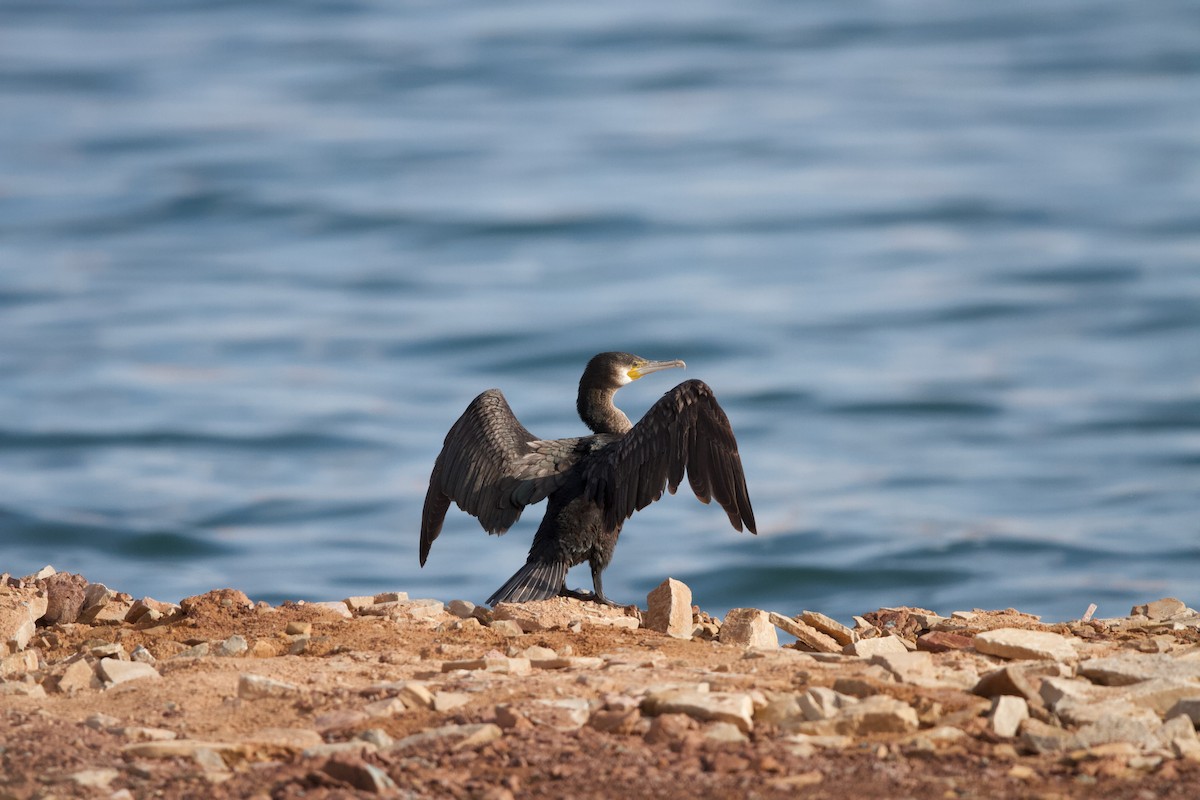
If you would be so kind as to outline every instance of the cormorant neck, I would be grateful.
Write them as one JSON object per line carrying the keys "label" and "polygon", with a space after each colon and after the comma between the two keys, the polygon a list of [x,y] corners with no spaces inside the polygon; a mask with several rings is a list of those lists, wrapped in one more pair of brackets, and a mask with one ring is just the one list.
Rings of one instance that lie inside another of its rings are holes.
{"label": "cormorant neck", "polygon": [[601,388],[580,386],[577,402],[577,410],[584,423],[596,434],[612,434],[623,435],[632,428],[632,424],[626,415],[614,405],[612,400],[617,388]]}

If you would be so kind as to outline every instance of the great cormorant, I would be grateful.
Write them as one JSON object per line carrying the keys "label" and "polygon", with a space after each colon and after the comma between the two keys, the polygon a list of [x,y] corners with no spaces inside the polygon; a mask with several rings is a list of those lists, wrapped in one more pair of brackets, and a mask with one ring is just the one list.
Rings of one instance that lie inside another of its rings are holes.
{"label": "great cormorant", "polygon": [[[499,389],[489,389],[474,399],[449,431],[433,468],[423,510],[419,560],[423,567],[452,500],[477,519],[488,533],[501,534],[517,521],[526,505],[549,498],[547,511],[534,537],[526,564],[489,598],[488,603],[533,601],[563,595],[614,605],[603,593],[600,575],[608,565],[625,519],[661,497],[664,487],[674,494],[686,473],[695,495],[706,504],[713,498],[724,508],[734,529],[757,532],[734,433],[710,387],[700,380],[687,380],[664,394],[635,425],[612,402],[617,389],[647,374],[684,365],[683,360],[652,361],[628,353],[610,352],[597,355],[588,362],[579,385],[576,411],[595,435],[553,440],[539,439],[520,424]],[[589,561],[595,592],[569,591],[565,584],[568,568]]]}

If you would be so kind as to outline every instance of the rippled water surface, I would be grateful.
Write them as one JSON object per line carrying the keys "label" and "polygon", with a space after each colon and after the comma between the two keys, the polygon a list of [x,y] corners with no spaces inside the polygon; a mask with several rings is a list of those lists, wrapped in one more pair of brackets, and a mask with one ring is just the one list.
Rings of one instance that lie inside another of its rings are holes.
{"label": "rippled water surface", "polygon": [[[132,593],[170,599],[229,584],[262,599],[328,599],[388,589],[482,601],[522,562],[541,508],[499,540],[454,509],[425,569],[417,568],[417,528],[428,472],[446,430],[477,391],[500,386],[525,425],[544,438],[579,434],[573,393],[585,359],[609,348],[688,361],[688,375],[711,383],[736,427],[761,535],[740,534],[682,489],[629,522],[604,586],[617,600],[636,601],[669,574],[688,582],[707,611],[746,605],[847,616],[895,603],[949,610],[1012,606],[1060,620],[1079,616],[1092,601],[1108,616],[1163,595],[1200,599],[1200,7],[1190,2],[685,3],[135,3],[19,1],[0,6],[0,572],[27,573],[49,562]],[[681,376],[663,372],[622,390],[617,399],[633,419]]]}

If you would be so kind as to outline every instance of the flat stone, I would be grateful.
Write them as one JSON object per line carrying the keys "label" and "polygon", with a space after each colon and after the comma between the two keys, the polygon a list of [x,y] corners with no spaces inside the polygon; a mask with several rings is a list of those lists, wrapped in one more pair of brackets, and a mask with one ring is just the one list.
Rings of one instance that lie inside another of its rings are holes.
{"label": "flat stone", "polygon": [[388,750],[394,752],[437,741],[452,742],[455,750],[476,748],[500,738],[504,734],[498,725],[491,723],[480,723],[478,724],[450,725],[432,729],[397,740]]}
{"label": "flat stone", "polygon": [[1165,621],[1177,617],[1189,615],[1190,611],[1185,603],[1176,598],[1165,598],[1146,604],[1134,606],[1131,610],[1131,616],[1143,616],[1156,621]]}
{"label": "flat stone", "polygon": [[410,600],[407,592],[385,592],[374,595],[372,604],[401,602]]}
{"label": "flat stone", "polygon": [[916,712],[910,705],[890,696],[881,694],[870,696],[844,708],[834,719],[836,733],[852,735],[863,735],[875,733],[904,733],[915,731],[919,725],[919,720]]}
{"label": "flat stone", "polygon": [[550,659],[531,660],[531,665],[538,669],[562,669],[591,670],[601,668],[604,664],[604,660],[598,657],[578,656],[561,656]]}
{"label": "flat stone", "polygon": [[841,645],[832,637],[805,623],[771,611],[769,618],[770,622],[784,632],[795,637],[802,646],[817,652],[836,653],[841,651]]}
{"label": "flat stone", "polygon": [[143,623],[154,623],[166,621],[176,618],[182,614],[182,608],[177,604],[162,602],[149,597],[144,597],[132,603],[124,621],[132,624]]}
{"label": "flat stone", "polygon": [[528,675],[531,671],[530,659],[525,658],[486,657],[475,659],[444,661],[441,668],[444,673],[456,670],[481,671],[514,675]]}
{"label": "flat stone", "polygon": [[1057,633],[1013,628],[999,628],[977,634],[974,639],[974,646],[978,652],[1008,659],[1045,659],[1063,662],[1074,661],[1078,657],[1075,649],[1067,638]]}
{"label": "flat stone", "polygon": [[209,750],[222,754],[242,754],[245,749],[243,745],[229,743],[187,739],[129,743],[121,748],[122,753],[133,758],[190,758],[195,756],[198,751]]}
{"label": "flat stone", "polygon": [[843,647],[843,653],[866,658],[889,653],[905,653],[909,652],[908,648],[900,638],[891,635],[867,639],[861,639]]}
{"label": "flat stone", "polygon": [[521,603],[498,603],[493,610],[493,620],[510,620],[516,622],[524,633],[558,629],[579,630],[585,627],[611,627],[636,629],[641,625],[637,617],[627,615],[624,609],[565,597],[557,597],[546,600]]}
{"label": "flat stone", "polygon": [[850,628],[819,612],[804,610],[798,620],[835,640],[838,644],[843,646],[852,643],[857,636]]}
{"label": "flat stone", "polygon": [[355,738],[354,740],[331,743],[325,743],[306,748],[301,754],[303,758],[326,758],[340,756],[362,756],[383,749],[374,743]]}
{"label": "flat stone", "polygon": [[97,665],[96,671],[99,676],[111,685],[116,685],[139,679],[161,680],[162,676],[153,665],[137,662],[128,662],[110,658],[100,660]]}
{"label": "flat stone", "polygon": [[108,727],[108,732],[136,742],[161,741],[168,741],[178,738],[177,733],[173,730],[162,728],[139,726],[118,726]]}
{"label": "flat stone", "polygon": [[779,642],[775,627],[771,622],[768,612],[751,608],[736,608],[730,610],[726,616],[718,636],[719,642],[750,648],[779,649]]}
{"label": "flat stone", "polygon": [[706,740],[720,743],[733,744],[740,744],[748,741],[748,737],[735,724],[727,722],[715,722],[709,724],[704,731],[703,735]]}
{"label": "flat stone", "polygon": [[938,652],[958,651],[970,649],[974,646],[974,637],[946,631],[929,631],[917,637],[916,644],[919,651]]}
{"label": "flat stone", "polygon": [[299,689],[295,685],[263,676],[251,674],[240,674],[238,684],[238,697],[245,699],[258,699],[272,697],[279,698],[292,696],[298,693]]}
{"label": "flat stone", "polygon": [[1027,702],[1023,698],[1010,695],[1000,695],[995,697],[988,718],[989,728],[997,735],[1008,739],[1016,735],[1022,722],[1030,717]]}
{"label": "flat stone", "polygon": [[400,715],[406,712],[408,708],[404,702],[398,697],[392,697],[383,699],[370,703],[363,707],[363,712],[374,718],[388,718]]}
{"label": "flat stone", "polygon": [[1072,738],[1073,747],[1087,748],[1109,743],[1126,742],[1141,746],[1155,745],[1157,741],[1152,728],[1143,721],[1120,715],[1115,715],[1102,718],[1096,722],[1082,727]]}
{"label": "flat stone", "polygon": [[459,692],[437,691],[433,697],[432,710],[441,713],[466,705],[472,699],[470,694]]}
{"label": "flat stone", "polygon": [[723,721],[733,723],[743,732],[752,730],[754,706],[749,694],[729,692],[703,692],[687,690],[667,690],[650,694],[642,701],[641,710],[648,715],[683,714],[700,721]]}
{"label": "flat stone", "polygon": [[1200,660],[1174,657],[1168,654],[1144,654],[1124,653],[1116,656],[1088,659],[1078,665],[1079,674],[1098,684],[1109,686],[1125,686],[1156,678],[1196,681],[1200,680]]}
{"label": "flat stone", "polygon": [[264,728],[244,737],[242,743],[259,749],[265,749],[290,753],[299,753],[308,748],[321,745],[324,741],[319,733],[307,728]]}
{"label": "flat stone", "polygon": [[83,787],[103,790],[108,788],[110,784],[120,776],[120,771],[110,768],[96,768],[94,769],[87,769],[72,773],[68,776],[69,780],[78,786]]}
{"label": "flat stone", "polygon": [[337,780],[351,785],[354,789],[371,794],[392,794],[399,789],[385,771],[378,767],[351,756],[342,755],[330,758],[322,768],[324,772]]}
{"label": "flat stone", "polygon": [[645,625],[648,629],[660,632],[676,638],[691,639],[693,627],[692,602],[692,592],[686,584],[672,578],[668,578],[647,595],[647,613],[645,619]]}

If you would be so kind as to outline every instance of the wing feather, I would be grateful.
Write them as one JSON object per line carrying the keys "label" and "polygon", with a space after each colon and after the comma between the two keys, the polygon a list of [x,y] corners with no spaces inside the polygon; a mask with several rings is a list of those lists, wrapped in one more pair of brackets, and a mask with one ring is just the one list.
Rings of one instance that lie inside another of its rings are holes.
{"label": "wing feather", "polygon": [[735,529],[756,532],[756,526],[734,433],[726,415],[709,386],[698,380],[688,380],[666,393],[622,439],[605,449],[601,455],[589,463],[585,474],[586,496],[602,507],[607,528],[614,529],[638,510],[661,498],[664,488],[674,493],[686,477],[693,492],[701,502],[717,501],[725,511]]}
{"label": "wing feather", "polygon": [[579,439],[541,440],[528,431],[516,418],[500,390],[490,389],[477,396],[450,429],[432,470],[422,515],[419,562],[424,565],[433,542],[438,536],[451,501],[476,518],[488,533],[502,534],[518,520],[525,506],[542,500],[561,484],[566,474],[579,460]]}

